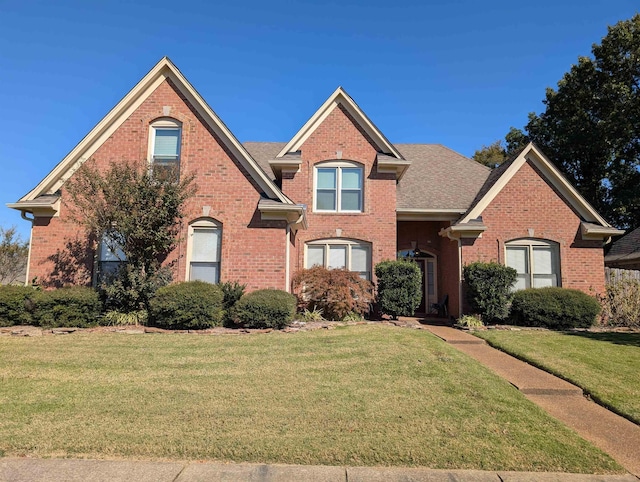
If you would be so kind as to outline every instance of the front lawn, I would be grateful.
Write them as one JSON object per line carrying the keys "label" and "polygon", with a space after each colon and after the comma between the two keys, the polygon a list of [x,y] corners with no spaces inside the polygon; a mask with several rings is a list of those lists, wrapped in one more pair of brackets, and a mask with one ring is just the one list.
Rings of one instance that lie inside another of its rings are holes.
{"label": "front lawn", "polygon": [[640,424],[640,333],[603,333],[569,332],[565,333],[533,330],[513,331],[489,330],[474,333],[493,346],[555,374],[579,386],[600,403],[635,422]]}
{"label": "front lawn", "polygon": [[303,464],[405,466],[496,470],[559,471],[597,473],[624,472],[613,460],[536,407],[507,382],[427,332],[379,325],[363,325],[323,331],[235,336],[80,334],[28,338],[0,337],[0,453],[9,456],[72,456],[76,457],[213,460]]}

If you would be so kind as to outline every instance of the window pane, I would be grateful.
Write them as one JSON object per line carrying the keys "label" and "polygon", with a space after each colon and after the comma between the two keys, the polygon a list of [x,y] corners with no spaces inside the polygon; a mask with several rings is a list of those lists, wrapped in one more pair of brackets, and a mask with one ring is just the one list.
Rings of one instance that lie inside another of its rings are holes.
{"label": "window pane", "polygon": [[351,250],[351,264],[350,271],[365,272],[369,271],[369,251],[368,247],[364,246],[360,246],[352,245]]}
{"label": "window pane", "polygon": [[511,267],[517,270],[518,274],[528,273],[528,247],[507,247],[506,254],[506,262],[507,266]]}
{"label": "window pane", "polygon": [[314,246],[311,245],[307,247],[307,260],[306,267],[310,268],[317,265],[320,266],[324,266],[324,251],[325,247],[324,245]]}
{"label": "window pane", "polygon": [[361,211],[361,191],[342,191],[341,196],[341,210],[346,211]]}
{"label": "window pane", "polygon": [[336,189],[336,168],[318,168],[317,171],[317,189]]}
{"label": "window pane", "polygon": [[551,247],[533,247],[533,270],[534,274],[551,274],[555,271],[553,268],[553,256]]}
{"label": "window pane", "polygon": [[126,257],[120,246],[120,244],[117,239],[119,235],[118,233],[114,233],[110,234],[104,234],[100,246],[100,256],[99,261],[108,262],[115,262],[126,261]]}
{"label": "window pane", "polygon": [[360,190],[362,187],[362,169],[358,168],[342,168],[342,181],[341,185],[342,189],[356,189]]}
{"label": "window pane", "polygon": [[207,282],[212,283],[218,283],[219,279],[219,263],[209,262],[192,262],[190,268],[190,281],[198,280]]}
{"label": "window pane", "polygon": [[192,238],[192,247],[191,260],[194,262],[201,262],[205,261],[212,262],[219,262],[220,230],[213,228],[194,228]]}
{"label": "window pane", "polygon": [[328,269],[346,268],[346,246],[342,245],[329,245],[329,258]]}
{"label": "window pane", "polygon": [[317,209],[320,210],[325,210],[336,211],[336,190],[318,190],[316,199]]}
{"label": "window pane", "polygon": [[547,275],[534,275],[533,280],[533,287],[536,288],[549,287],[553,287],[557,286],[557,280],[556,275],[551,274]]}
{"label": "window pane", "polygon": [[176,158],[179,152],[180,129],[156,129],[155,132],[154,157],[163,157]]}
{"label": "window pane", "polygon": [[514,285],[512,289],[515,290],[519,290],[528,288],[529,276],[525,274],[519,274]]}
{"label": "window pane", "polygon": [[428,295],[435,295],[435,283],[434,262],[425,261],[427,269],[427,289]]}

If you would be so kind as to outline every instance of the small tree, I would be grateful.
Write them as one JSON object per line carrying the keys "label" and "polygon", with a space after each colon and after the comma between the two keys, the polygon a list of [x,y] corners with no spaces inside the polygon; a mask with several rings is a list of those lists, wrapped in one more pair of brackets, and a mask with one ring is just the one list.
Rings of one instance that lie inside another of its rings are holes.
{"label": "small tree", "polygon": [[475,262],[463,267],[463,272],[466,288],[467,301],[474,312],[482,316],[485,322],[495,322],[506,319],[509,314],[510,303],[513,298],[512,287],[517,278],[517,270],[494,262],[487,263]]}
{"label": "small tree", "polygon": [[28,242],[23,241],[17,232],[15,226],[7,229],[0,227],[0,284],[11,284],[17,281],[26,271],[28,258],[29,246]]}
{"label": "small tree", "polygon": [[405,260],[400,260],[392,261],[388,260],[380,263],[375,266],[375,271],[378,282],[378,301],[381,312],[389,315],[395,320],[399,316],[412,316],[420,304],[422,297],[422,288],[421,271],[417,264],[413,262]]}
{"label": "small tree", "polygon": [[100,170],[93,161],[85,163],[64,187],[70,196],[65,202],[74,220],[85,228],[97,240],[105,239],[113,253],[121,250],[126,262],[102,284],[103,291],[106,295],[107,308],[117,309],[125,312],[148,308],[149,299],[158,287],[170,282],[169,269],[162,266],[178,243],[185,201],[195,193],[194,176],[183,176],[178,182],[173,172],[160,176],[154,176],[144,163],[111,163],[106,171]]}

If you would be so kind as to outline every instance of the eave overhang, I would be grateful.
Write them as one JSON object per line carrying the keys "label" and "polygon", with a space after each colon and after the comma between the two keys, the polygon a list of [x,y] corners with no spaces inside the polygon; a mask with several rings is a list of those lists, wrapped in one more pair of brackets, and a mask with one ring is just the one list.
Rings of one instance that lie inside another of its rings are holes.
{"label": "eave overhang", "polygon": [[288,174],[294,174],[300,171],[302,162],[299,152],[294,154],[288,154],[281,158],[272,159],[268,161],[271,168],[274,174],[277,179],[281,180],[283,173]]}
{"label": "eave overhang", "polygon": [[397,180],[399,181],[403,176],[411,164],[410,160],[401,159],[381,153],[378,153],[376,158],[377,164],[377,169],[379,173],[386,173],[395,174]]}
{"label": "eave overhang", "polygon": [[481,237],[482,233],[489,228],[481,222],[473,221],[472,222],[456,224],[440,230],[439,235],[445,237],[452,239],[475,238]]}
{"label": "eave overhang", "polygon": [[284,221],[290,226],[293,231],[300,229],[307,229],[308,225],[306,215],[306,205],[300,204],[285,204],[276,202],[272,200],[261,200],[258,205],[258,209],[261,214],[261,219],[267,221]]}
{"label": "eave overhang", "polygon": [[460,216],[466,212],[466,208],[450,209],[428,209],[406,208],[398,208],[396,211],[396,216],[398,221],[454,221],[460,218]]}
{"label": "eave overhang", "polygon": [[580,228],[581,234],[583,240],[602,240],[606,244],[610,241],[611,237],[624,234],[625,230],[621,230],[608,226],[604,226],[587,222],[581,222]]}
{"label": "eave overhang", "polygon": [[7,203],[6,206],[12,209],[15,209],[24,213],[29,213],[36,217],[58,217],[60,212],[60,197],[55,195],[49,195],[45,196],[42,196],[30,201],[21,201],[14,203]]}

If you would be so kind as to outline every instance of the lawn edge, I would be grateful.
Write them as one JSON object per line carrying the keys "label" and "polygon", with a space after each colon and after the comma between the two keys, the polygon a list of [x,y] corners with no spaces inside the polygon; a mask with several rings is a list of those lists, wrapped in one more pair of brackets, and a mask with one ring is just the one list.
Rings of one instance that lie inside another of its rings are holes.
{"label": "lawn edge", "polygon": [[[489,340],[484,338],[475,332],[471,332],[471,334],[485,341],[490,346],[505,353],[559,378],[576,386],[583,391],[583,395],[604,408],[614,413],[639,426],[640,426],[640,418],[636,418],[605,401],[575,380],[558,372],[553,369],[527,357],[526,355],[522,355]],[[569,332],[563,331],[559,331],[556,333],[569,334]]]}

